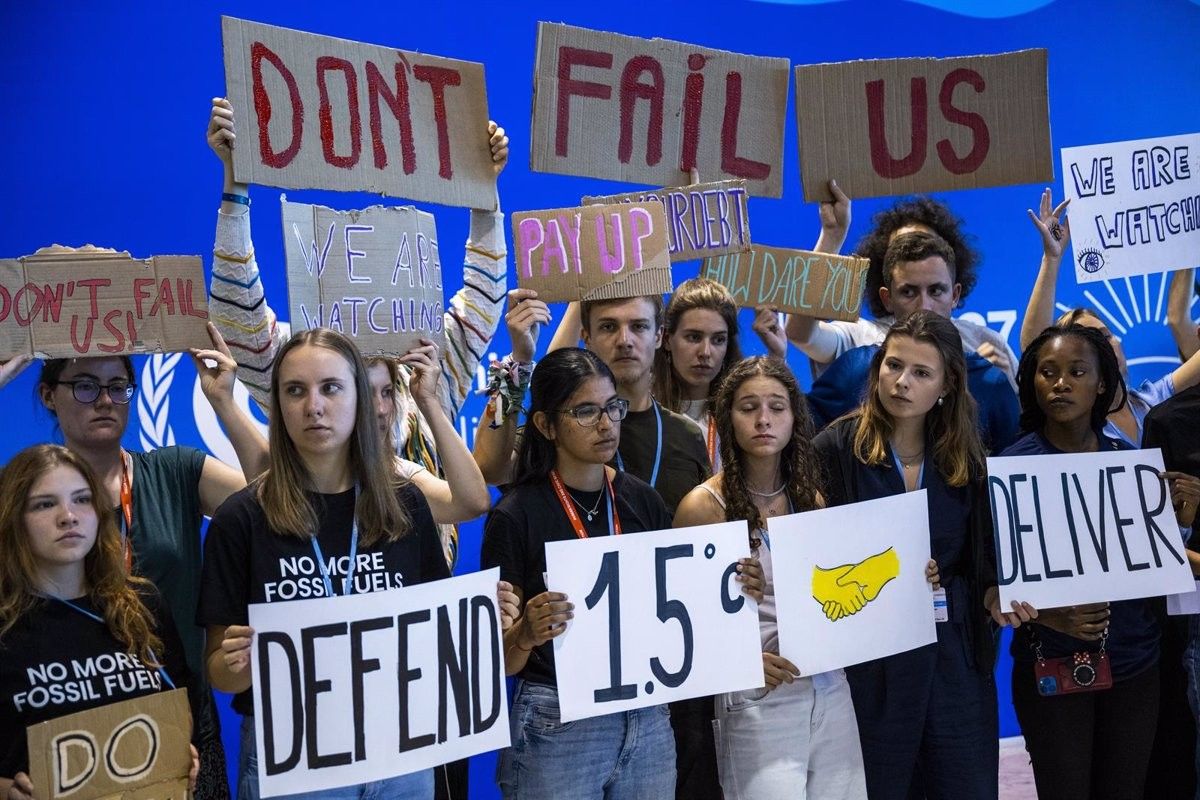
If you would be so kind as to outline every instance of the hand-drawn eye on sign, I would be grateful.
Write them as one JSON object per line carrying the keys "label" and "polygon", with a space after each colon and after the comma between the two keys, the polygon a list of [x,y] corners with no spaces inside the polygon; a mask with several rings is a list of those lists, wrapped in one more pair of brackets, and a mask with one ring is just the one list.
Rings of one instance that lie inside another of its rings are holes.
{"label": "hand-drawn eye on sign", "polygon": [[1078,263],[1081,269],[1088,273],[1095,273],[1104,267],[1104,258],[1101,252],[1095,248],[1085,247],[1080,250],[1077,256]]}
{"label": "hand-drawn eye on sign", "polygon": [[321,206],[287,202],[285,197],[282,203],[283,234],[288,271],[289,307],[294,330],[328,327],[354,338],[363,355],[402,355],[424,338],[442,344],[444,337],[444,296],[434,217],[413,207],[372,207],[364,210],[341,212]]}

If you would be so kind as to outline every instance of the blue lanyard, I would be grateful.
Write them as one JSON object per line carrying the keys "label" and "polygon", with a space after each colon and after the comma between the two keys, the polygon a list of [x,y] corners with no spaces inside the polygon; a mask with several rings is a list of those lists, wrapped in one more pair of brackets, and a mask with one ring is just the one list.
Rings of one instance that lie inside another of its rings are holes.
{"label": "blue lanyard", "polygon": [[[343,580],[343,594],[348,596],[354,593],[353,578],[355,570],[358,541],[358,533],[356,514],[352,522],[352,529],[349,559],[346,572],[346,576]],[[327,597],[334,597],[332,579],[315,533],[310,540],[321,576],[323,580]],[[355,501],[359,493],[357,485],[355,491]]]}
{"label": "blue lanyard", "polygon": [[[66,599],[47,594],[47,596],[71,608],[77,612],[94,620],[102,625],[106,624],[104,619],[96,614]],[[159,666],[157,671],[163,682],[167,684],[172,690],[177,688],[164,667]]]}
{"label": "blue lanyard", "polygon": [[[662,425],[661,412],[657,401],[652,401],[653,408],[655,413],[657,430],[656,437],[656,450],[654,462],[650,478],[649,483],[652,488],[656,488],[657,481],[661,462],[662,448]],[[621,472],[625,471],[623,459],[618,448],[616,459],[616,466]]]}
{"label": "blue lanyard", "polygon": [[[893,451],[893,457],[897,470],[900,475],[902,484],[907,492],[907,486],[904,475],[904,468],[897,454]],[[925,467],[925,460],[923,457],[918,475],[917,489],[923,488],[923,482]]]}

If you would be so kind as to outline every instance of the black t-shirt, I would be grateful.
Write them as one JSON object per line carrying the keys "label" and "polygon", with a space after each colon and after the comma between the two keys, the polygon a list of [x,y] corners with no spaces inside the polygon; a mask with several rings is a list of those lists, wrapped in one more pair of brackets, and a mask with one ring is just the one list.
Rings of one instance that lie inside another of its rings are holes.
{"label": "black t-shirt", "polygon": [[[171,689],[160,677],[157,668],[146,665],[110,632],[106,625],[61,602],[47,598],[23,616],[0,640],[0,777],[12,778],[17,772],[28,771],[27,726],[85,710]],[[158,592],[149,586],[141,596],[154,621],[154,630],[164,645],[158,655],[171,682],[194,698],[192,679],[177,629]],[[86,597],[72,600],[79,607],[103,618],[103,612]]]}
{"label": "black t-shirt", "polygon": [[[481,557],[481,569],[499,567],[502,579],[519,588],[527,601],[547,590],[544,577],[546,569],[545,542],[574,540],[576,534],[550,483],[546,481],[511,488],[491,511],[485,523]],[[618,473],[613,481],[617,513],[623,534],[667,529],[671,527],[671,517],[661,497],[643,481],[627,473]],[[553,645],[550,641],[534,649],[518,677],[537,683],[551,685],[556,684],[553,655]],[[584,514],[580,517],[589,536],[609,536],[606,500],[600,504],[600,511],[590,523]],[[592,508],[599,498],[599,492],[585,492],[569,488],[568,492],[587,508]]]}
{"label": "black t-shirt", "polygon": [[[1184,472],[1200,478],[1200,384],[1177,394],[1151,409],[1144,420],[1142,448],[1161,448],[1163,455],[1164,463],[1167,470]],[[1200,546],[1200,516],[1192,525],[1192,546]]]}
{"label": "black t-shirt", "polygon": [[[212,518],[206,538],[200,598],[196,619],[198,625],[248,625],[248,605],[328,596],[317,564],[311,539],[276,533],[269,528],[253,484],[227,498]],[[354,573],[354,593],[380,591],[447,578],[449,574],[436,527],[424,496],[414,486],[406,485],[398,490],[398,496],[412,523],[410,531],[400,539],[364,547],[360,540]],[[308,494],[318,517],[318,543],[327,564],[331,564],[330,574],[335,594],[341,595],[350,547],[355,501],[355,489],[335,494]],[[242,715],[254,714],[251,689],[236,695],[232,707]]]}
{"label": "black t-shirt", "polygon": [[[709,477],[709,463],[704,435],[693,421],[660,405],[662,423],[662,454],[656,488],[672,515],[684,496]],[[648,483],[652,475],[658,443],[658,428],[654,408],[643,411],[629,411],[622,424],[618,451],[625,470]]]}

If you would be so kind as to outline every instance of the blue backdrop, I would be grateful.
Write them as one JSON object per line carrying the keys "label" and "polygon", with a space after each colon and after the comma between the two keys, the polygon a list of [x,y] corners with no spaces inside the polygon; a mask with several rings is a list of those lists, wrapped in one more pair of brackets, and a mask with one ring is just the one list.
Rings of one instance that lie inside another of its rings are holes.
{"label": "blue backdrop", "polygon": [[[4,177],[0,256],[19,256],[51,243],[109,245],[141,256],[169,253],[203,254],[209,262],[221,175],[203,139],[211,97],[224,95],[219,16],[227,14],[298,29],[484,62],[491,113],[512,136],[512,161],[500,181],[505,210],[573,206],[581,195],[621,192],[620,185],[586,179],[530,173],[528,147],[536,21],[543,19],[642,36],[659,36],[746,53],[788,57],[795,64],[878,57],[967,55],[1037,47],[1048,48],[1053,147],[1059,147],[1200,131],[1200,0],[1101,2],[1093,0],[846,0],[640,2],[488,4],[446,0],[436,3],[304,3],[258,2],[0,4],[0,107],[5,124],[0,169]],[[952,193],[944,197],[967,222],[985,256],[978,285],[962,309],[1005,334],[1016,350],[1019,324],[1040,256],[1040,243],[1024,212],[1036,204],[1042,186],[1023,186]],[[126,443],[133,448],[188,442],[230,459],[233,455],[198,392],[194,371],[187,359],[156,357],[139,362],[141,388]],[[1079,288],[1066,268],[1058,289],[1061,303],[1099,306],[1122,337],[1134,381],[1159,376],[1178,363],[1164,320],[1162,276]],[[783,200],[751,200],[754,240],[787,246],[810,247],[818,232],[815,206],[803,204],[798,177],[793,110],[789,109]],[[34,403],[32,370],[5,391],[0,457],[53,436],[51,419]],[[268,297],[286,315],[277,189],[253,188],[256,248]],[[466,238],[467,211],[436,207],[447,294],[459,287],[458,243]],[[293,191],[294,199],[359,209],[379,200],[374,196]],[[886,200],[856,201],[850,243],[857,241]],[[477,568],[479,524],[464,527],[460,571]],[[474,797],[493,797],[491,756],[473,765]],[[1008,704],[1006,666],[999,667],[1003,735],[1018,732]],[[469,439],[482,403],[471,401],[460,424]],[[807,383],[808,367],[793,353],[795,372]],[[509,346],[502,330],[492,350],[504,355]],[[677,270],[677,281],[696,273],[694,263]],[[744,340],[746,351],[762,351],[757,341]]]}

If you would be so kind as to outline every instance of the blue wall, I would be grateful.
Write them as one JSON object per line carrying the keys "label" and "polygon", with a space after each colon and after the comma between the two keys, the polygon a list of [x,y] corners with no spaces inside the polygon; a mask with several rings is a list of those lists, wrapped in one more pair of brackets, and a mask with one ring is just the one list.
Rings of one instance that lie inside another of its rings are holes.
{"label": "blue wall", "polygon": [[[315,32],[484,62],[492,114],[512,136],[512,162],[501,180],[502,201],[508,210],[574,205],[581,195],[619,192],[622,186],[578,178],[531,174],[527,166],[536,21],[544,19],[644,36],[660,36],[747,53],[786,57],[799,64],[876,57],[965,55],[1037,47],[1049,48],[1053,147],[1059,147],[1200,131],[1200,0],[1101,2],[1078,0],[900,0],[661,2],[479,4],[448,0],[435,3],[299,3],[285,2],[106,3],[4,4],[0,11],[0,108],[4,122],[0,172],[4,177],[0,256],[21,256],[49,243],[108,245],[139,254],[210,253],[221,171],[203,141],[210,97],[224,95],[219,16],[227,14]],[[1040,253],[1038,240],[1024,213],[1037,202],[1041,186],[1025,186],[954,193],[945,197],[966,221],[985,257],[980,282],[964,308],[1007,334],[1013,347]],[[1162,277],[1097,286],[1086,296],[1067,269],[1059,286],[1060,302],[1101,305],[1121,322],[1133,380],[1157,377],[1177,363],[1159,300]],[[156,359],[143,364],[142,397],[126,442],[133,448],[175,441],[221,449],[221,442],[193,402],[195,373],[188,361]],[[805,248],[818,233],[815,208],[802,202],[796,163],[794,117],[789,109],[784,199],[751,201],[754,240]],[[286,315],[277,190],[255,187],[256,248],[268,297]],[[0,457],[51,436],[51,419],[35,408],[31,373],[6,390],[5,424],[0,427]],[[446,291],[458,289],[457,243],[466,237],[467,211],[437,208]],[[292,198],[344,208],[363,208],[377,197],[293,191]],[[850,243],[867,231],[870,218],[887,200],[856,202]],[[490,757],[474,766],[475,797],[493,797]],[[461,570],[477,567],[479,527],[465,529]],[[1003,734],[1015,733],[1002,670]],[[472,401],[462,424],[472,430],[481,404]],[[677,280],[695,273],[695,264],[677,270]],[[792,357],[798,376],[808,377],[801,359]],[[503,332],[494,350],[508,352]]]}

